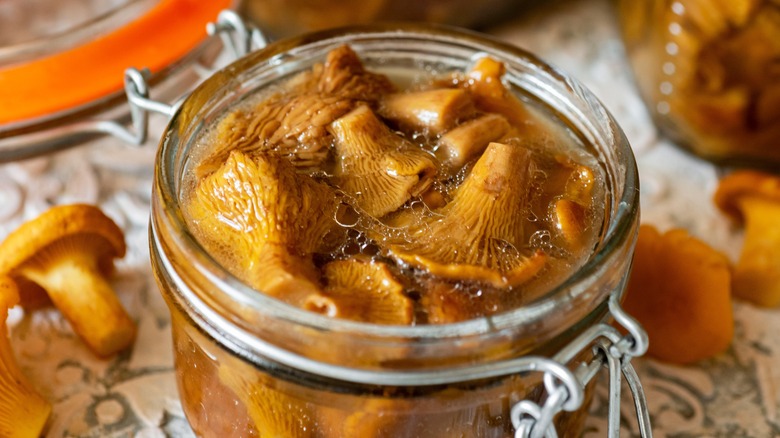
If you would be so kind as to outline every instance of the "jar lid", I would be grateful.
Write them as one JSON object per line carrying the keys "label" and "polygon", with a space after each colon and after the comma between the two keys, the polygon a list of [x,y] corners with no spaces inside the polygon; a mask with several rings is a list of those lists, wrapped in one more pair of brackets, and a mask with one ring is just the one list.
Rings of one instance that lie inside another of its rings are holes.
{"label": "jar lid", "polygon": [[148,68],[152,73],[156,73],[190,53],[204,38],[204,25],[217,15],[219,11],[232,6],[233,0],[160,0],[141,16],[83,44],[21,63],[0,67],[0,100],[5,104],[0,106],[0,125],[13,124],[49,116],[88,104],[109,95],[122,91],[125,68],[136,66]]}

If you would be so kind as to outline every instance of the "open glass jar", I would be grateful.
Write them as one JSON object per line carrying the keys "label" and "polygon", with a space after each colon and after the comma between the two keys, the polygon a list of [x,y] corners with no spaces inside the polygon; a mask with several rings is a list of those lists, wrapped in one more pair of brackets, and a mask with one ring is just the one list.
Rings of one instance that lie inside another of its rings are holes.
{"label": "open glass jar", "polygon": [[649,0],[619,1],[620,17],[624,40],[638,86],[659,128],[673,139],[699,156],[724,164],[746,164],[777,167],[780,163],[780,4],[770,0],[747,1]]}
{"label": "open glass jar", "polygon": [[[378,26],[338,29],[280,41],[242,58],[205,81],[180,106],[166,130],[157,159],[152,199],[151,252],[155,276],[171,311],[178,384],[184,410],[196,433],[203,436],[388,437],[510,436],[543,436],[554,426],[563,437],[581,434],[595,372],[606,363],[619,380],[611,387],[619,401],[620,370],[631,375],[630,357],[642,354],[646,341],[642,331],[618,307],[629,269],[638,223],[638,182],[634,158],[624,135],[604,107],[575,81],[522,50],[467,32],[428,26]],[[249,97],[320,62],[331,49],[347,43],[371,70],[419,73],[463,71],[484,53],[506,64],[506,84],[523,99],[543,107],[589,147],[604,175],[604,216],[593,252],[575,273],[538,298],[514,310],[458,323],[414,326],[385,326],[330,318],[288,305],[248,287],[215,260],[199,243],[185,217],[186,182],[202,135],[219,119]],[[629,330],[625,337],[606,323],[611,314]]]}

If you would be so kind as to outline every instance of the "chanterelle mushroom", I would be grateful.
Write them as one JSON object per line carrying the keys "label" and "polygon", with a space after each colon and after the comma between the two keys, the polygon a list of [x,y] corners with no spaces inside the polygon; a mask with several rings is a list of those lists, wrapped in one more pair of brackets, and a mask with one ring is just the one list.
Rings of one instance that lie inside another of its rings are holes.
{"label": "chanterelle mushroom", "polygon": [[530,152],[523,147],[492,142],[456,192],[451,202],[431,214],[414,219],[398,217],[393,219],[406,225],[406,232],[385,237],[391,253],[396,257],[410,264],[426,269],[433,274],[450,279],[480,281],[499,287],[515,286],[534,277],[545,264],[546,256],[540,250],[529,256],[523,254],[521,249],[529,243],[524,225],[527,215],[528,193],[534,167]]}
{"label": "chanterelle mushroom", "polygon": [[0,436],[10,438],[31,438],[40,436],[51,411],[51,405],[36,392],[22,373],[16,363],[7,334],[6,321],[9,309],[18,303],[19,299],[17,287],[13,280],[8,277],[0,277]]}
{"label": "chanterelle mushroom", "polygon": [[403,285],[397,281],[386,264],[376,261],[357,259],[350,259],[331,262],[325,265],[323,269],[326,285],[326,295],[335,301],[336,312],[335,317],[379,324],[388,324],[407,325],[412,322],[413,314],[413,303],[404,293]]}
{"label": "chanterelle mushroom", "polygon": [[739,261],[734,268],[732,283],[734,295],[760,305],[772,307],[780,304],[780,177],[756,171],[740,171],[731,174],[722,179],[714,196],[715,204],[736,222],[745,224],[744,242]]}
{"label": "chanterelle mushroom", "polygon": [[133,342],[136,331],[135,325],[126,312],[105,277],[113,270],[113,259],[125,256],[126,247],[122,230],[95,205],[76,204],[53,207],[35,219],[24,224],[8,236],[0,245],[0,275],[6,275],[19,280],[20,295],[25,295],[25,286],[33,284],[44,289],[55,305],[70,323],[75,331],[98,356],[107,356],[124,349]]}
{"label": "chanterelle mushroom", "polygon": [[298,167],[312,167],[320,164],[327,158],[332,138],[326,127],[332,122],[362,103],[374,103],[381,95],[394,91],[394,86],[386,76],[366,71],[356,52],[347,46],[341,46],[329,52],[324,65],[317,65],[313,69],[292,80],[287,86],[285,92],[274,94],[251,109],[233,112],[220,122],[215,142],[218,146],[210,157],[202,162],[198,169],[200,174],[206,175],[223,163],[231,151],[240,151],[250,154],[272,151],[285,157]]}
{"label": "chanterelle mushroom", "polygon": [[332,123],[330,129],[335,137],[336,163],[333,181],[339,188],[355,199],[357,206],[373,217],[380,217],[397,209],[413,196],[420,195],[432,182],[437,170],[436,162],[433,156],[393,132],[366,106],[361,106]]}
{"label": "chanterelle mushroom", "polygon": [[394,121],[401,129],[433,135],[437,135],[454,127],[459,123],[471,118],[476,112],[473,101],[468,93],[460,89],[450,89],[442,88],[438,89],[389,94],[380,100],[379,112],[384,118]]}
{"label": "chanterelle mushroom", "polygon": [[336,227],[335,216],[338,202],[334,193],[328,186],[305,175],[297,175],[293,166],[279,156],[259,155],[253,159],[240,152],[233,152],[220,169],[200,182],[190,203],[190,212],[208,246],[212,246],[220,259],[241,279],[260,291],[297,306],[309,305],[314,301],[323,312],[330,312],[330,302],[321,295],[317,282],[317,274],[311,259],[312,253],[323,245],[323,238]]}

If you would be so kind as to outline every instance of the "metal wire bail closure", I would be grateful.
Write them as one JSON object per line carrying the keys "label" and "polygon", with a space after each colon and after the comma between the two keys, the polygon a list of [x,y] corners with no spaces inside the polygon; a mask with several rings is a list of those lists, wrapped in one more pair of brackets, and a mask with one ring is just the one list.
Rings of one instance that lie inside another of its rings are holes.
{"label": "metal wire bail closure", "polygon": [[584,388],[597,374],[602,367],[607,367],[609,375],[609,402],[608,437],[615,438],[620,436],[620,411],[622,376],[626,381],[633,396],[641,437],[652,438],[652,433],[646,400],[640,380],[631,363],[631,359],[642,355],[647,351],[648,339],[646,332],[635,320],[622,309],[619,302],[619,292],[614,292],[609,299],[609,309],[616,322],[628,332],[623,336],[618,329],[603,323],[593,326],[581,334],[554,356],[553,360],[559,364],[568,363],[580,352],[589,347],[593,348],[594,357],[589,363],[581,362],[573,372],[563,366],[564,372],[559,369],[553,374],[543,366],[538,367],[538,371],[543,371],[546,397],[542,406],[530,400],[523,400],[514,405],[510,413],[512,423],[515,429],[515,438],[558,438],[553,423],[554,417],[562,411],[573,411],[580,408],[584,400]]}
{"label": "metal wire bail closure", "polygon": [[[149,70],[140,70],[132,67],[125,70],[125,91],[130,109],[133,131],[118,125],[110,133],[128,143],[136,145],[140,145],[146,142],[148,129],[148,116],[150,112],[158,113],[171,118],[186,96],[182,96],[177,102],[170,104],[150,99],[148,82]],[[235,60],[247,54],[250,50],[264,47],[269,42],[259,29],[246,24],[233,10],[223,10],[219,14],[216,22],[211,22],[206,25],[207,33],[212,37],[217,35],[222,39],[224,46],[229,52],[229,56]]]}

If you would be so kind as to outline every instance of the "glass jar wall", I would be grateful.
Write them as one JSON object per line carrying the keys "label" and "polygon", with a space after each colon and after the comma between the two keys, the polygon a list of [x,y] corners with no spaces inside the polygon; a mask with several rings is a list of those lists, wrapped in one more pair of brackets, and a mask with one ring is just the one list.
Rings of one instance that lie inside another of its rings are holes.
{"label": "glass jar wall", "polygon": [[697,155],[720,163],[780,166],[780,3],[769,0],[705,1],[695,0],[622,0],[618,5],[624,40],[639,88],[661,131]]}
{"label": "glass jar wall", "polygon": [[[183,103],[164,134],[156,165],[152,205],[151,241],[153,270],[172,314],[178,384],[184,410],[196,433],[206,436],[374,436],[457,436],[502,437],[512,433],[511,407],[520,400],[537,401],[545,397],[540,373],[526,373],[484,377],[478,372],[524,356],[551,356],[584,330],[606,319],[608,297],[621,292],[629,267],[638,219],[638,184],[632,152],[619,128],[598,101],[574,81],[517,48],[471,34],[438,28],[410,26],[402,28],[376,26],[332,31],[281,41],[242,59],[208,79]],[[605,210],[600,237],[585,265],[539,298],[511,311],[458,323],[415,326],[388,326],[335,319],[294,307],[249,288],[226,270],[198,242],[184,217],[183,193],[199,135],[224,113],[277,80],[304,71],[323,59],[330,49],[348,43],[371,69],[462,71],[485,52],[507,65],[507,83],[525,98],[545,106],[591,147],[605,176]],[[555,418],[560,435],[577,436],[581,431],[587,403],[574,413]],[[430,372],[447,376],[447,382],[426,384],[408,376]]]}

